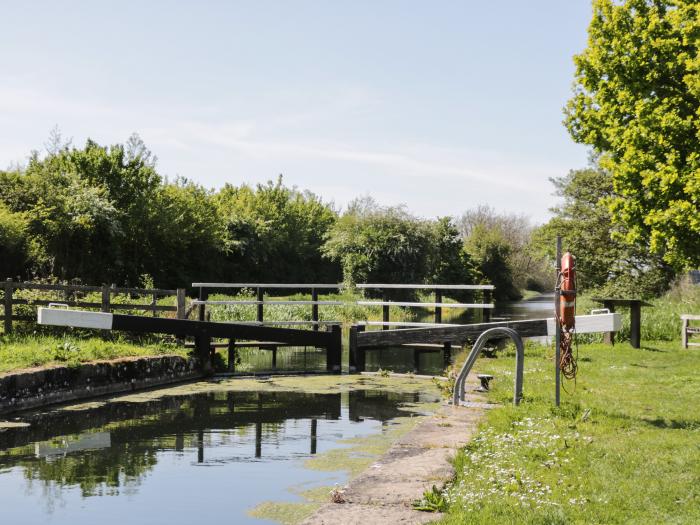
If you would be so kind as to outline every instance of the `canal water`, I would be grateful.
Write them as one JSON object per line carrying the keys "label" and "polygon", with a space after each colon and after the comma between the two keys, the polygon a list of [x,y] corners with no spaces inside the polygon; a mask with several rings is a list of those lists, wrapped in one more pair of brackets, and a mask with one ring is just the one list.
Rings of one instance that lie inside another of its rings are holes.
{"label": "canal water", "polygon": [[304,468],[304,460],[323,452],[343,446],[339,441],[384,432],[396,417],[411,415],[415,409],[400,409],[407,403],[432,402],[438,400],[430,394],[375,391],[356,391],[334,394],[310,394],[283,392],[221,392],[167,397],[145,402],[113,401],[82,410],[55,409],[22,416],[20,423],[28,426],[0,429],[0,504],[3,524],[118,524],[267,523],[247,515],[247,511],[265,500],[300,501],[300,497],[287,490],[293,486],[305,489],[345,483],[345,472],[322,472]]}

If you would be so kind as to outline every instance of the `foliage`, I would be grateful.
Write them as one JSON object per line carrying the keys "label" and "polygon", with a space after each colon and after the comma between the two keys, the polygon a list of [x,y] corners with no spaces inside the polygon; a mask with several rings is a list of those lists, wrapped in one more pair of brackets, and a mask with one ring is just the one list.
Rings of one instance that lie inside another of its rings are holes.
{"label": "foliage", "polygon": [[224,241],[228,273],[240,276],[238,280],[248,279],[260,282],[337,282],[340,276],[338,266],[321,257],[321,249],[325,236],[336,220],[336,214],[332,207],[312,193],[285,187],[280,176],[276,183],[269,182],[254,189],[246,185],[235,187],[228,184],[214,197],[215,204],[224,226]]}
{"label": "foliage", "polygon": [[413,508],[420,511],[435,512],[445,512],[448,508],[448,504],[444,493],[434,485],[433,485],[431,489],[425,491],[421,499],[417,500],[412,503]]}
{"label": "foliage", "polygon": [[555,240],[557,235],[562,236],[564,250],[571,251],[577,258],[577,288],[582,291],[587,290],[598,295],[621,297],[647,297],[656,296],[667,288],[674,275],[673,269],[659,256],[654,254],[643,244],[631,245],[623,239],[624,226],[613,224],[608,204],[614,195],[612,178],[609,172],[593,166],[586,169],[570,171],[567,176],[551,180],[556,189],[556,194],[564,200],[560,205],[551,209],[554,218],[533,233],[533,244],[553,262],[555,257]]}
{"label": "foliage", "polygon": [[402,207],[381,207],[369,198],[354,200],[343,215],[331,229],[322,250],[329,259],[339,262],[342,268],[344,280],[348,285],[365,282],[382,283],[421,283],[426,280],[430,267],[428,256],[431,252],[433,237],[430,224],[411,215]]}
{"label": "foliage", "polygon": [[614,192],[609,200],[613,221],[625,228],[617,233],[632,245],[648,245],[652,251],[677,268],[700,265],[700,63],[700,8],[695,0],[594,0],[587,48],[575,58],[576,68],[575,92],[566,109],[566,126],[576,141],[592,145],[600,155],[601,166],[611,173]]}
{"label": "foliage", "polygon": [[7,276],[12,276],[20,274],[23,270],[26,263],[28,246],[27,243],[27,221],[23,213],[12,213],[4,203],[0,201],[0,271],[0,275]]}
{"label": "foliage", "polygon": [[465,248],[486,280],[496,286],[495,297],[499,300],[508,300],[519,299],[522,295],[520,291],[528,288],[542,290],[548,287],[550,280],[544,260],[539,253],[532,249],[530,238],[533,229],[527,217],[520,215],[499,213],[489,206],[480,206],[464,213],[459,220],[459,231],[464,240]]}

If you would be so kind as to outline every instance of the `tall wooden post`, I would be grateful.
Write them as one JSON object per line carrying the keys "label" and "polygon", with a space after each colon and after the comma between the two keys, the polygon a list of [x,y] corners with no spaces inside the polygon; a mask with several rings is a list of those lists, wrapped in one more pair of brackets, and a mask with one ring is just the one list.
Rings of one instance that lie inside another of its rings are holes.
{"label": "tall wooden post", "polygon": [[630,340],[632,348],[640,348],[641,338],[641,301],[630,301]]}
{"label": "tall wooden post", "polygon": [[257,322],[262,323],[264,319],[264,311],[263,307],[264,293],[264,289],[261,288],[257,288],[257,302],[258,300],[257,309]]}
{"label": "tall wooden post", "polygon": [[[484,323],[490,322],[491,313],[489,308],[482,308],[482,318]],[[489,304],[491,301],[491,294],[490,290],[483,290],[483,300],[484,304]]]}
{"label": "tall wooden post", "polygon": [[559,322],[560,302],[560,286],[559,277],[561,269],[562,241],[561,236],[557,236],[556,241],[556,265],[555,308],[555,331],[556,335],[555,340],[555,403],[557,407],[560,406],[560,383],[561,379],[560,374],[560,361],[561,357],[560,353],[561,335],[561,327]]}
{"label": "tall wooden post", "polygon": [[[206,304],[200,304],[198,311],[198,321],[205,321],[205,312]],[[206,301],[208,298],[208,290],[200,286],[199,293],[199,301]]]}
{"label": "tall wooden post", "polygon": [[451,360],[452,346],[451,342],[445,342],[443,345],[443,364],[445,368],[449,367],[451,363]]}
{"label": "tall wooden post", "polygon": [[319,311],[318,304],[315,303],[318,301],[318,293],[316,289],[312,287],[311,294],[311,298],[314,303],[312,306],[312,321],[314,322],[313,326],[313,330],[318,331],[319,327],[318,320],[319,322]]}
{"label": "tall wooden post", "polygon": [[4,311],[4,331],[6,335],[12,333],[13,302],[13,291],[14,287],[12,278],[7,278],[5,284]]}
{"label": "tall wooden post", "polygon": [[331,338],[331,342],[327,348],[327,371],[334,373],[341,373],[342,365],[342,330],[340,325],[334,325],[336,324],[330,326]]}
{"label": "tall wooden post", "polygon": [[[436,305],[435,310],[434,322],[437,324],[442,324],[442,308]],[[435,289],[435,303],[442,303],[443,298],[441,290]]]}
{"label": "tall wooden post", "polygon": [[155,291],[152,294],[151,306],[152,310],[152,315],[153,317],[157,317],[157,299],[158,295]]}
{"label": "tall wooden post", "polygon": [[364,349],[359,348],[357,338],[359,332],[364,331],[365,326],[361,325],[354,325],[350,327],[349,338],[349,362],[350,372],[361,372],[365,370],[365,353]]}
{"label": "tall wooden post", "polygon": [[178,288],[176,292],[176,319],[185,319],[186,307],[186,290],[183,288]]}
{"label": "tall wooden post", "polygon": [[310,454],[316,454],[317,450],[317,419],[311,419],[311,431],[310,450]]}
{"label": "tall wooden post", "polygon": [[109,285],[103,284],[101,288],[101,311],[107,313],[110,311],[110,290]]}
{"label": "tall wooden post", "polygon": [[236,341],[234,338],[230,338],[228,344],[228,370],[231,374],[235,372],[236,355],[236,346],[235,348]]}

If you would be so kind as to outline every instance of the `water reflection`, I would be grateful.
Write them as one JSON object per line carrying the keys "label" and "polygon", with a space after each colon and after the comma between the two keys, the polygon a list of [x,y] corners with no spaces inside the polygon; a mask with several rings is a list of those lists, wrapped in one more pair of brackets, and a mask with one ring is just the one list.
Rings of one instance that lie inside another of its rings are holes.
{"label": "water reflection", "polygon": [[324,395],[282,392],[221,392],[164,398],[142,403],[111,402],[85,411],[54,410],[26,416],[29,427],[8,429],[0,434],[0,504],[9,523],[106,523],[132,521],[128,510],[134,505],[142,506],[150,520],[135,520],[141,523],[180,523],[197,519],[198,513],[180,508],[176,495],[186,496],[188,501],[205,498],[208,511],[223,506],[236,524],[247,522],[245,510],[266,499],[290,499],[286,488],[300,482],[315,484],[344,481],[344,473],[321,473],[304,469],[300,460],[339,446],[338,440],[381,432],[383,425],[397,417],[412,414],[400,409],[403,404],[434,400],[431,395],[393,393],[381,391],[359,391]]}

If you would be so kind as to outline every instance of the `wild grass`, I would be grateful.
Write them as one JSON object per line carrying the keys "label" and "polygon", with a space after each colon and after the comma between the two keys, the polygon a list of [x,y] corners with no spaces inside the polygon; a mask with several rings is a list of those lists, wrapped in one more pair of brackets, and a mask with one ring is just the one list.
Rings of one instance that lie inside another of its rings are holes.
{"label": "wild grass", "polygon": [[700,367],[700,352],[681,349],[678,342],[662,341],[634,349],[624,342],[614,345],[590,344],[579,346],[579,374],[575,384],[567,382],[560,409],[554,407],[552,350],[544,347],[529,347],[525,353],[525,399],[519,407],[510,407],[515,358],[510,352],[495,359],[480,359],[477,363],[478,372],[495,375],[490,400],[502,403],[502,407],[489,412],[476,437],[455,459],[457,478],[444,492],[450,508],[443,524],[499,523],[700,523],[700,411],[697,407],[700,391],[697,372]]}

